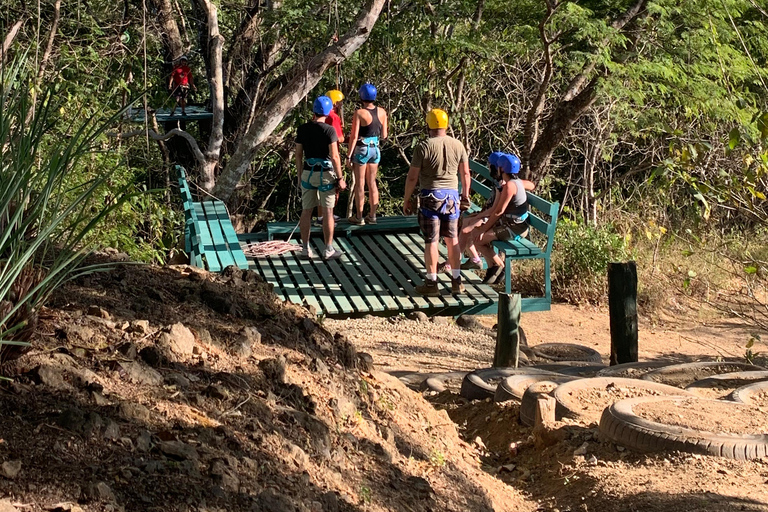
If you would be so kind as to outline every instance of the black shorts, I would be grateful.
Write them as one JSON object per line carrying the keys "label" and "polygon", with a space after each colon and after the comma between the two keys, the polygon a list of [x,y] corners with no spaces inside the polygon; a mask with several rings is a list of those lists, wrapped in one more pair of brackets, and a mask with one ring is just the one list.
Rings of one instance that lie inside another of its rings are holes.
{"label": "black shorts", "polygon": [[458,230],[459,218],[451,218],[448,214],[429,217],[419,211],[418,220],[423,236],[426,243],[433,243],[438,242],[440,237],[449,238],[454,238],[458,237]]}
{"label": "black shorts", "polygon": [[177,86],[172,95],[178,99],[185,99],[188,97],[189,93],[189,86]]}

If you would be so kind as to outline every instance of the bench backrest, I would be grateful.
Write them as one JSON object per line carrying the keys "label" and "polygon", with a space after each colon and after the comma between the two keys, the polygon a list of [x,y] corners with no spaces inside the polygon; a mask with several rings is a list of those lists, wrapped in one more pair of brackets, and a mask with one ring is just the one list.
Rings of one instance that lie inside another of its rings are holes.
{"label": "bench backrest", "polygon": [[[529,215],[529,222],[532,227],[546,236],[547,242],[545,252],[550,253],[553,245],[559,207],[559,202],[550,202],[530,192],[527,192],[528,200],[530,208]],[[474,160],[470,160],[471,190],[488,200],[492,194],[492,188],[495,187],[496,182],[488,168]],[[549,218],[549,221],[544,220],[541,214]],[[537,210],[542,213],[537,213],[534,209]]]}

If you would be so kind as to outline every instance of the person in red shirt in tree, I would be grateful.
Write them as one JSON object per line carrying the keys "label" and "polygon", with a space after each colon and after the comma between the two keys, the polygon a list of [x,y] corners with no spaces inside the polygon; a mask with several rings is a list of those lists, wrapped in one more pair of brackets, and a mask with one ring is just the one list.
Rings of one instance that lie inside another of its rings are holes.
{"label": "person in red shirt in tree", "polygon": [[171,116],[175,111],[176,105],[181,105],[182,115],[186,115],[185,109],[190,87],[194,90],[196,89],[190,67],[188,65],[188,61],[187,57],[182,55],[178,60],[178,63],[172,72],[169,83],[169,87],[172,91],[172,95],[176,98],[176,103],[171,112]]}

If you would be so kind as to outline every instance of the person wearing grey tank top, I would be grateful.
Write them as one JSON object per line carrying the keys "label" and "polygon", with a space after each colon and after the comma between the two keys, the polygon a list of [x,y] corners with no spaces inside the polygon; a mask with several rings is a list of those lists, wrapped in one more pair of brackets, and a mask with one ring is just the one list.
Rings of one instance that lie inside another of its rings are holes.
{"label": "person wearing grey tank top", "polygon": [[496,240],[506,241],[513,240],[526,236],[528,232],[528,206],[527,191],[534,190],[535,184],[526,180],[519,179],[520,161],[516,155],[506,154],[499,158],[498,166],[502,174],[503,184],[494,201],[493,206],[488,215],[488,221],[477,227],[471,235],[475,242],[476,247],[486,260],[488,264],[488,268],[484,282],[488,284],[494,284],[503,280],[504,262],[494,250],[490,243]]}

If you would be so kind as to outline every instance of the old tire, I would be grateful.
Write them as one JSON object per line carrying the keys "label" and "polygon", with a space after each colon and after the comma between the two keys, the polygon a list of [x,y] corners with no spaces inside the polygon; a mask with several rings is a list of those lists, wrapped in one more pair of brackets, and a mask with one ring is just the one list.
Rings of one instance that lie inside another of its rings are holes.
{"label": "old tire", "polygon": [[554,372],[559,374],[584,378],[588,378],[595,377],[597,373],[608,367],[603,364],[598,364],[587,362],[569,361],[567,362],[556,362],[545,364],[539,364],[532,367],[533,368]]}
{"label": "old tire", "polygon": [[469,400],[480,400],[488,398],[493,398],[499,382],[504,378],[515,375],[528,374],[552,373],[528,367],[524,368],[493,368],[479,369],[469,373],[463,379],[460,392],[461,396]]}
{"label": "old tire", "polygon": [[740,402],[744,400],[734,398],[739,395],[741,389],[749,388],[753,384],[758,384],[764,381],[768,381],[768,371],[746,371],[744,372],[735,372],[716,375],[696,381],[688,385],[685,389],[702,398],[712,398],[710,390],[720,388],[727,388],[732,390],[719,398]]}
{"label": "old tire", "polygon": [[431,391],[442,392],[447,390],[450,388],[459,388],[464,378],[468,372],[445,372],[447,373],[432,374],[422,383],[421,390],[424,391]]}
{"label": "old tire", "polygon": [[598,422],[605,406],[600,406],[596,409],[586,407],[576,398],[582,392],[587,392],[591,390],[600,391],[607,390],[611,387],[618,390],[631,389],[637,392],[646,392],[653,395],[678,396],[694,396],[684,390],[656,382],[614,377],[597,377],[577,380],[565,383],[554,390],[553,395],[557,402],[557,416],[581,421]]}
{"label": "old tire", "polygon": [[668,366],[649,372],[642,376],[642,380],[649,380],[674,386],[684,388],[689,385],[698,380],[720,374],[744,371],[764,371],[767,369],[750,364],[734,362],[718,362],[710,361],[708,362],[700,362],[680,364]]}
{"label": "old tire", "polygon": [[[527,388],[521,400],[520,411],[520,421],[523,425],[531,427],[535,424],[537,402],[539,397],[545,395],[552,395],[553,390],[557,388],[560,384],[556,382],[544,380],[534,383]],[[561,417],[556,412],[556,419],[560,421]]]}
{"label": "old tire", "polygon": [[[658,423],[638,416],[633,411],[633,407],[641,403],[662,400],[670,401],[674,405],[679,405],[682,400],[688,400],[692,398],[674,397],[641,397],[616,402],[604,410],[599,423],[599,430],[602,437],[607,440],[634,450],[645,452],[674,451],[720,456],[737,459],[756,459],[768,456],[768,435],[734,435],[720,434]],[[733,404],[734,408],[740,404]]]}
{"label": "old tire", "polygon": [[528,387],[538,382],[547,380],[558,384],[571,381],[579,377],[568,376],[552,372],[551,374],[528,374],[516,375],[504,378],[497,387],[494,397],[494,402],[503,402],[511,400],[521,401],[524,394]]}
{"label": "old tire", "polygon": [[733,391],[731,398],[733,401],[747,404],[752,404],[757,396],[768,392],[768,381],[761,381],[741,387]]}
{"label": "old tire", "polygon": [[639,362],[627,363],[610,366],[598,372],[596,377],[616,377],[640,379],[644,374],[657,369],[675,364],[674,362],[652,361],[646,361],[644,362]]}
{"label": "old tire", "polygon": [[599,352],[589,347],[581,345],[569,343],[543,343],[529,348],[530,352],[536,357],[549,361],[557,362],[562,361],[581,361],[595,363],[602,363],[602,357]]}

